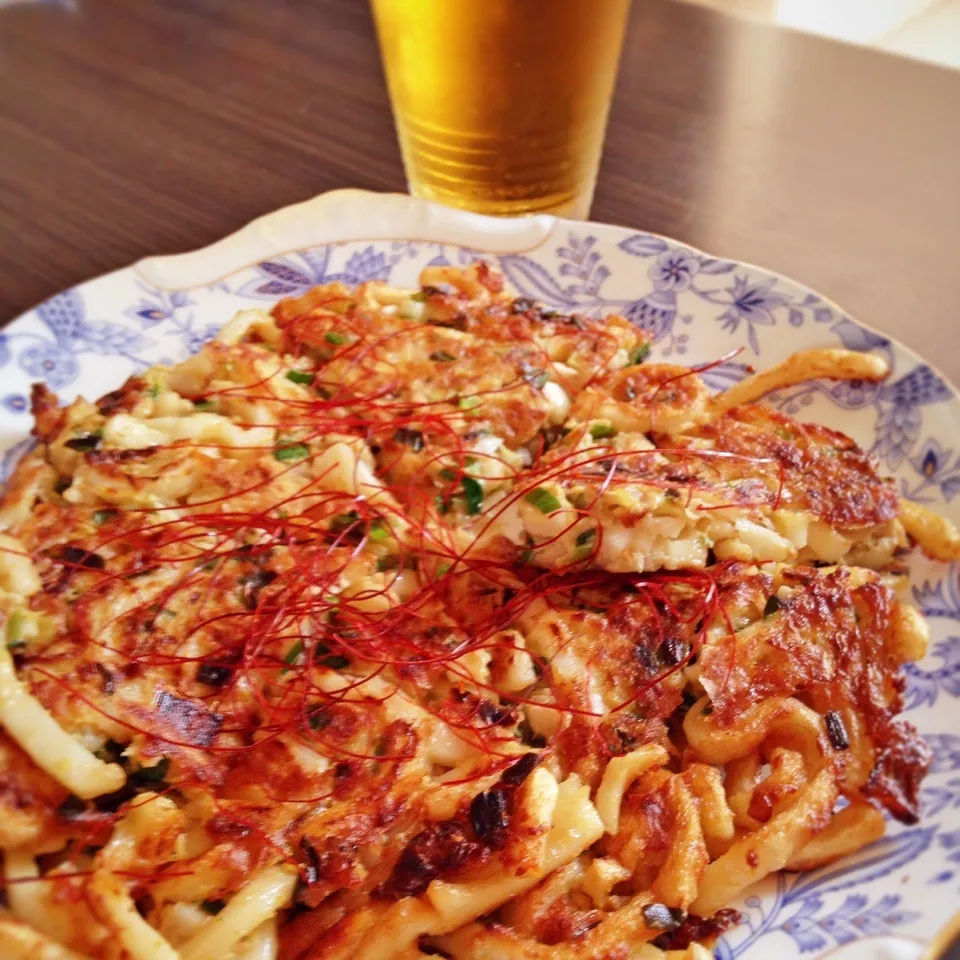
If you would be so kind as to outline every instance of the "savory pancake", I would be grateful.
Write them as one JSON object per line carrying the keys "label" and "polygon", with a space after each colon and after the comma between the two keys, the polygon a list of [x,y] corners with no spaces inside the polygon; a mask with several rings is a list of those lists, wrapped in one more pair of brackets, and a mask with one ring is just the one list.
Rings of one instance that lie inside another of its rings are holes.
{"label": "savory pancake", "polygon": [[265,311],[242,311],[198,354],[174,367],[152,367],[94,403],[81,398],[64,407],[41,385],[33,389],[36,447],[19,463],[0,503],[0,833],[9,908],[0,914],[3,956],[127,960],[377,960],[421,957],[706,958],[703,947],[737,919],[727,904],[756,879],[781,868],[809,869],[854,851],[883,833],[883,811],[913,823],[930,751],[900,714],[903,664],[924,656],[928,633],[920,615],[898,598],[900,557],[913,537],[940,559],[960,555],[956,530],[913,505],[902,510],[891,483],[847,436],[755,404],[765,390],[809,375],[883,376],[882,362],[843,351],[811,351],[714,398],[694,369],[650,362],[646,337],[625,320],[561,315],[504,292],[502,278],[482,263],[464,271],[428,267],[417,290],[331,284]]}

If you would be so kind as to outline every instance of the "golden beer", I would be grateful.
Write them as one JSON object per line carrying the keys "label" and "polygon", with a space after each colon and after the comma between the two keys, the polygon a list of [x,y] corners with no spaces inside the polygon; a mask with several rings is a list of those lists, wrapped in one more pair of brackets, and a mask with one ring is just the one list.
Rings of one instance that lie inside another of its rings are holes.
{"label": "golden beer", "polygon": [[499,215],[552,212],[581,217],[587,214],[592,196],[630,0],[372,0],[401,148],[412,194],[454,206]]}

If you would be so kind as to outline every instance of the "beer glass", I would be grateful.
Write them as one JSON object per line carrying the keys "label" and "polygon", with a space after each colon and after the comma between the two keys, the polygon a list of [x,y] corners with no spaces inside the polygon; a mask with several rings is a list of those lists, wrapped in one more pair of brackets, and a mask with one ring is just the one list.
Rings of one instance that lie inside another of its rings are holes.
{"label": "beer glass", "polygon": [[584,218],[590,208],[630,0],[372,0],[384,65],[409,186],[414,195],[482,213],[508,215],[549,212]]}

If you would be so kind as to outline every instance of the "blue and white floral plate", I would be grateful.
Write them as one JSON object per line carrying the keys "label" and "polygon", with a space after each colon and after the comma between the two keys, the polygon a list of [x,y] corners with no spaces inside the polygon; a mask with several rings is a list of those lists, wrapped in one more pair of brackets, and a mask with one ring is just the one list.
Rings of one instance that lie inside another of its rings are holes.
{"label": "blue and white floral plate", "polygon": [[[931,506],[960,524],[960,400],[953,387],[910,350],[846,316],[838,306],[791,280],[750,265],[711,256],[659,236],[603,225],[565,221],[546,216],[504,221],[454,211],[400,195],[379,195],[347,190],[331,193],[267,216],[206,249],[173,257],[153,258],[59,294],[15,321],[0,336],[0,476],[5,476],[27,446],[29,383],[41,379],[67,399],[78,393],[97,397],[150,363],[175,361],[202,346],[237,309],[264,305],[324,282],[382,280],[411,285],[426,264],[466,264],[480,256],[504,272],[514,289],[558,309],[623,314],[653,335],[656,357],[690,364],[714,360],[742,347],[738,357],[705,375],[718,389],[744,376],[748,365],[764,368],[802,348],[836,346],[873,351],[890,361],[893,373],[883,384],[817,382],[785,390],[772,401],[788,413],[841,428],[871,450],[907,496]],[[930,620],[934,637],[928,660],[909,667],[908,716],[928,736],[936,758],[924,790],[924,819],[914,827],[891,824],[887,837],[848,861],[806,875],[783,875],[753,892],[741,905],[745,921],[718,945],[720,960],[794,960],[801,956],[870,960],[914,960],[960,902],[960,567],[935,566],[921,557],[913,559],[912,597]]]}

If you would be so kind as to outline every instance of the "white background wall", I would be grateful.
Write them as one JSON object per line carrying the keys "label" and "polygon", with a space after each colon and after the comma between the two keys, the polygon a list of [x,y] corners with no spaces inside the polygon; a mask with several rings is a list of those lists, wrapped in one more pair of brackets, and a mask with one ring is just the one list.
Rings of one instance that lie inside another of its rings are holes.
{"label": "white background wall", "polygon": [[846,41],[873,46],[887,51],[925,60],[944,66],[960,68],[960,0],[686,0],[728,13],[780,24]]}
{"label": "white background wall", "polygon": [[892,31],[925,10],[933,6],[936,0],[775,0],[775,20],[782,24],[854,42],[869,43]]}

